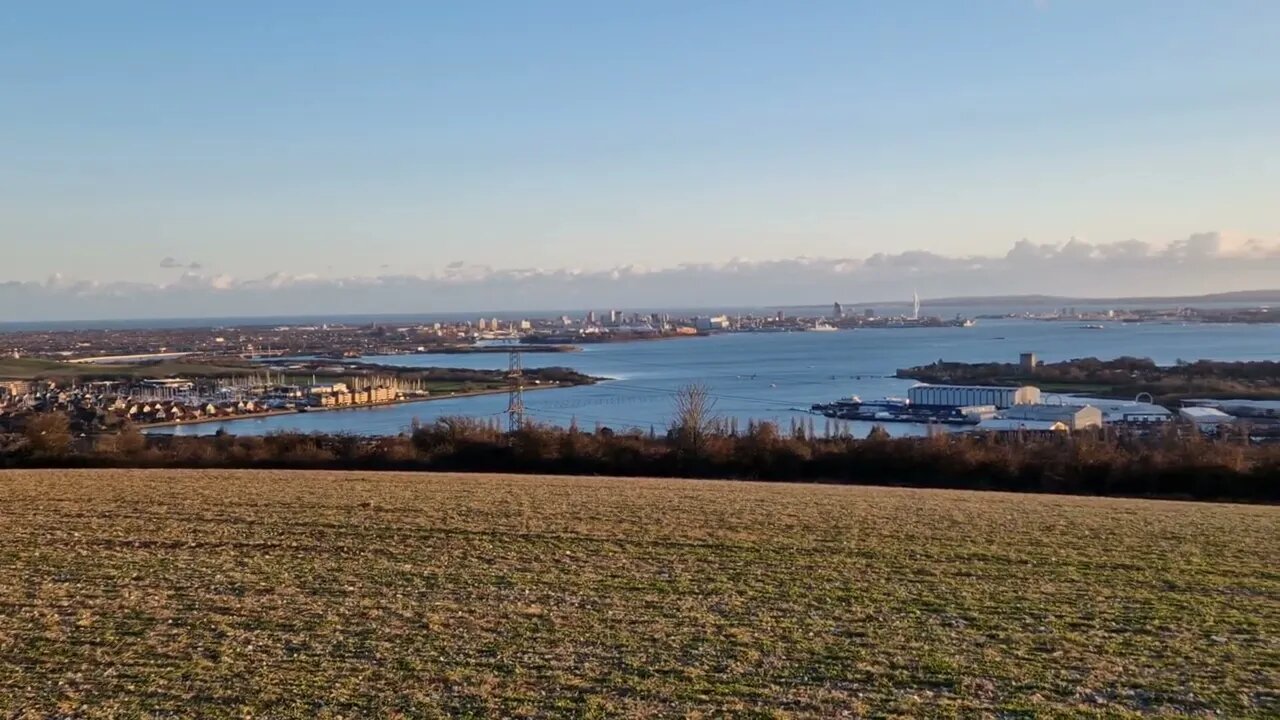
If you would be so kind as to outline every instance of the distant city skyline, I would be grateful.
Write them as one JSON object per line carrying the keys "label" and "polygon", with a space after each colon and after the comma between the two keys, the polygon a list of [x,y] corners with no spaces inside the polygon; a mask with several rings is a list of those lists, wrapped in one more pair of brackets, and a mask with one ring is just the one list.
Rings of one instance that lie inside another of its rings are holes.
{"label": "distant city skyline", "polygon": [[624,305],[685,304],[705,293],[771,303],[908,295],[916,284],[924,296],[1027,292],[1040,285],[1079,286],[1081,295],[1180,294],[1280,285],[1273,256],[1280,230],[1274,203],[1280,192],[1280,94],[1274,91],[1280,4],[1229,0],[1217,3],[1107,2],[1088,0],[758,3],[380,3],[371,6],[302,2],[186,4],[131,0],[122,3],[20,4],[8,9],[0,37],[0,170],[0,319],[175,313],[208,316],[267,310],[262,303],[353,305],[397,313],[436,304],[456,309]]}

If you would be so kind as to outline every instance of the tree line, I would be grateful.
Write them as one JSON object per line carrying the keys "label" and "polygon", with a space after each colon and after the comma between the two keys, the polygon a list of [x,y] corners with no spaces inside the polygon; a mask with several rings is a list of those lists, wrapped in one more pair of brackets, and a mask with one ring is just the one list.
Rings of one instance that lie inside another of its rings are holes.
{"label": "tree line", "polygon": [[1124,357],[1106,360],[1090,357],[1051,363],[1040,363],[1033,368],[1011,363],[964,363],[939,360],[933,364],[897,370],[897,377],[941,384],[984,384],[1007,385],[1029,383],[1048,388],[1089,387],[1091,391],[1110,396],[1131,398],[1140,393],[1149,393],[1158,404],[1173,405],[1187,397],[1209,397],[1243,399],[1280,399],[1280,363],[1272,361],[1179,361],[1171,366],[1160,366],[1148,358]]}
{"label": "tree line", "polygon": [[689,388],[677,395],[676,419],[666,429],[615,431],[606,427],[587,430],[530,424],[508,433],[493,423],[469,418],[445,418],[390,437],[331,434],[276,433],[264,436],[145,437],[132,428],[93,438],[75,438],[62,414],[41,415],[20,435],[0,443],[0,467],[108,467],[411,470],[701,478],[808,482],[1253,502],[1280,502],[1280,447],[1250,445],[1247,437],[1206,438],[1194,430],[1175,425],[1144,435],[1104,429],[1064,434],[937,433],[924,438],[892,438],[879,427],[865,438],[819,435],[803,422],[786,431],[769,422],[753,422],[741,431],[715,417],[711,397],[705,388]]}

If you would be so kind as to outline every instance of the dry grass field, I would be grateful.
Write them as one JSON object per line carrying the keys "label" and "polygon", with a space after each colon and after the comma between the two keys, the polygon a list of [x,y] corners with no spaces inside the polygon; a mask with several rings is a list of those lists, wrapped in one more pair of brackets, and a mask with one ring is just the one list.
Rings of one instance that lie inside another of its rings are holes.
{"label": "dry grass field", "polygon": [[962,716],[1178,716],[1275,717],[1280,714],[1280,508],[980,493],[718,482],[305,472],[0,472],[0,717],[265,717]]}

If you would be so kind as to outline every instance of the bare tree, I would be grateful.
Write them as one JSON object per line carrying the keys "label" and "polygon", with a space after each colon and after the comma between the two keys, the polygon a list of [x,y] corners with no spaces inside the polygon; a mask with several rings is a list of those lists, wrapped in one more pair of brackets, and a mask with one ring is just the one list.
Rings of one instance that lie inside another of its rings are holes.
{"label": "bare tree", "polygon": [[705,439],[718,424],[718,418],[713,414],[715,401],[706,385],[700,384],[689,384],[678,389],[675,394],[675,415],[672,426],[673,435],[684,447],[695,452],[701,449]]}
{"label": "bare tree", "polygon": [[24,430],[28,445],[35,454],[49,456],[62,456],[69,452],[73,441],[69,418],[64,412],[47,412],[33,415]]}
{"label": "bare tree", "polygon": [[100,437],[95,445],[95,449],[109,456],[124,457],[136,456],[146,450],[147,440],[132,423],[126,421],[114,435],[104,435]]}

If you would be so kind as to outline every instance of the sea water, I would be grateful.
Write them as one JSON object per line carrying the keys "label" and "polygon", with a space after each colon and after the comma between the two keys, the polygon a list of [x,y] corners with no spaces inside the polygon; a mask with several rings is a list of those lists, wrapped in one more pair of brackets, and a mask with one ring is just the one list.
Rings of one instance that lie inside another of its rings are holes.
{"label": "sea water", "polygon": [[[1094,356],[1105,360],[1123,356],[1147,357],[1161,364],[1200,359],[1229,360],[1280,360],[1280,325],[1149,323],[1105,323],[1103,329],[1085,329],[1080,323],[985,319],[973,328],[856,329],[833,332],[731,333],[700,337],[587,345],[573,353],[528,353],[523,356],[525,367],[564,366],[608,380],[591,386],[526,391],[524,400],[529,420],[564,426],[574,421],[583,429],[602,427],[664,431],[672,419],[674,391],[687,384],[698,383],[709,386],[718,416],[736,419],[742,429],[750,419],[774,421],[786,431],[792,421],[813,422],[821,434],[827,420],[806,413],[811,405],[854,395],[867,399],[904,395],[914,381],[893,378],[898,369],[937,361],[1017,363],[1020,352],[1033,352],[1048,362]],[[332,433],[395,434],[406,430],[415,418],[425,423],[444,416],[504,417],[508,398],[504,394],[375,407],[152,429],[152,433],[209,434],[221,429],[233,434],[261,434],[283,430]],[[507,368],[507,354],[428,354],[368,357],[364,361],[410,367]],[[899,435],[924,433],[924,426],[894,424],[888,430]],[[850,432],[864,436],[871,428],[870,423],[846,423]]]}

